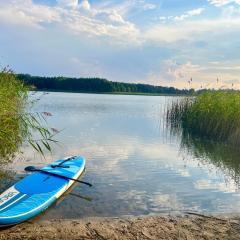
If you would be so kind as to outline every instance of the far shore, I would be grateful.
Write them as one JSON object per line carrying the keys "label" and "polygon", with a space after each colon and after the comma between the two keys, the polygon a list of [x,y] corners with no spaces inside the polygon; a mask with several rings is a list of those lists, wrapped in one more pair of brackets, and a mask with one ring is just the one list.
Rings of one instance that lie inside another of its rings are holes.
{"label": "far shore", "polygon": [[145,93],[127,92],[88,92],[70,91],[65,91],[67,90],[62,91],[45,89],[37,90],[36,89],[31,91],[40,92],[50,92],[67,93],[72,93],[89,94],[96,94],[103,95],[101,94],[108,95],[129,95],[146,96],[174,96],[178,97],[181,96],[188,96],[190,95],[178,94],[165,94],[167,93],[162,94],[156,93],[157,94],[151,93]]}
{"label": "far shore", "polygon": [[240,239],[240,218],[230,218],[189,215],[174,217],[170,216],[166,217],[159,216],[145,217],[109,218],[89,218],[69,220],[62,220],[40,221],[32,220],[0,231],[0,239],[6,239],[10,240],[21,239],[34,239],[38,240],[47,239],[79,239],[88,240],[92,239],[103,240],[129,240],[134,239],[145,240],[154,239],[158,240],[163,239],[165,240],[170,239],[178,240],[185,239],[190,240],[207,239],[230,239],[228,240]]}

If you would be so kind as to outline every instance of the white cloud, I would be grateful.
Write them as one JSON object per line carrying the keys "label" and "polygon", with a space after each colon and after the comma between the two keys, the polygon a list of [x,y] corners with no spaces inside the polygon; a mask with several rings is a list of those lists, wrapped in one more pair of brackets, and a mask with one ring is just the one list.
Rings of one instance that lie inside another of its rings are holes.
{"label": "white cloud", "polygon": [[191,10],[186,13],[189,17],[199,15],[203,13],[205,9],[206,8],[199,8]]}
{"label": "white cloud", "polygon": [[196,9],[195,9],[188,11],[183,14],[179,16],[174,17],[174,20],[183,20],[187,18],[199,15],[203,13],[205,9],[203,8],[198,8]]}
{"label": "white cloud", "polygon": [[218,7],[219,7],[229,4],[233,3],[238,4],[240,5],[240,0],[208,0],[209,3],[214,5]]}
{"label": "white cloud", "polygon": [[[0,4],[0,21],[3,21],[8,24],[23,25],[28,25],[34,27],[43,28],[44,23],[57,23],[59,28],[64,28],[73,34],[83,34],[115,38],[120,42],[137,42],[138,30],[134,24],[124,20],[120,13],[116,10],[112,9],[107,10],[103,9],[92,9],[88,1],[84,0],[78,4],[78,0],[58,0],[57,6],[51,7],[44,5],[35,4],[30,0],[11,0]],[[85,11],[90,10],[92,11]]]}
{"label": "white cloud", "polygon": [[125,22],[122,16],[118,13],[117,12],[116,10],[113,10],[112,13],[109,14],[109,19],[114,22],[124,23]]}
{"label": "white cloud", "polygon": [[192,16],[201,14],[205,9],[203,8],[196,8],[198,9],[194,9],[187,12],[189,16]]}
{"label": "white cloud", "polygon": [[[90,36],[100,36],[113,38],[117,38],[117,43],[121,42],[134,44],[144,42],[164,41],[170,43],[182,40],[191,40],[209,32],[218,34],[223,32],[224,27],[226,32],[240,29],[240,18],[234,17],[236,18],[194,21],[179,21],[168,24],[156,24],[149,27],[143,32],[140,31],[134,23],[125,20],[126,9],[130,8],[133,6],[126,3],[120,6],[102,7],[91,6],[87,0],[78,1],[76,0],[58,0],[58,5],[53,7],[33,3],[31,0],[11,0],[0,4],[0,20],[4,21],[8,23],[20,25],[20,24],[38,27],[42,27],[46,23],[53,23],[57,24],[57,27],[70,32],[75,35],[78,34],[86,34]],[[193,16],[200,15],[204,10],[204,8],[199,8],[185,12],[183,15],[170,17],[176,20],[182,20]],[[145,2],[141,1],[140,3],[144,7]],[[71,6],[70,10],[67,6]]]}
{"label": "white cloud", "polygon": [[27,26],[25,25],[37,27],[41,27],[41,23],[48,23],[60,21],[60,16],[61,12],[60,11],[56,11],[47,6],[33,4],[32,1],[28,0],[19,0],[15,1],[10,1],[6,3],[0,3],[0,20],[8,24],[22,25]]}
{"label": "white cloud", "polygon": [[180,15],[176,16],[170,15],[172,16],[160,16],[158,19],[163,22],[165,23],[167,20],[170,21],[174,20],[177,21],[181,21],[191,17],[201,15],[205,10],[205,8],[196,8],[198,9],[194,9],[187,11]]}
{"label": "white cloud", "polygon": [[67,7],[76,8],[78,5],[78,0],[57,0],[58,5],[65,7]]}
{"label": "white cloud", "polygon": [[91,5],[90,4],[88,1],[89,0],[82,0],[81,4],[80,2],[79,4],[79,8],[80,7],[86,10],[90,10],[91,9]]}
{"label": "white cloud", "polygon": [[164,16],[160,16],[159,19],[164,21],[165,20],[168,18]]}
{"label": "white cloud", "polygon": [[211,33],[211,36],[218,36],[225,35],[231,32],[235,32],[240,31],[240,17],[236,17],[234,18],[228,18],[226,19],[222,18],[211,20],[200,20],[190,21],[190,20],[182,22],[172,23],[167,25],[165,24],[161,24],[155,25],[151,28],[147,29],[144,35],[145,39],[154,41],[159,42],[176,42],[182,40],[191,40],[202,39],[202,38],[207,39],[207,35]]}
{"label": "white cloud", "polygon": [[148,10],[152,10],[156,9],[157,6],[154,4],[147,3],[143,5],[143,10],[147,11]]}

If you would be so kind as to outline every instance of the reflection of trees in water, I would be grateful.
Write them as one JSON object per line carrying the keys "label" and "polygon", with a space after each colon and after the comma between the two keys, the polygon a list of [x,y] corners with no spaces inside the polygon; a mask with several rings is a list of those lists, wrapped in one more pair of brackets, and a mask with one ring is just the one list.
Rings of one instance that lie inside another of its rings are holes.
{"label": "reflection of trees in water", "polygon": [[208,164],[212,164],[223,172],[226,178],[226,180],[231,179],[236,183],[239,188],[240,184],[240,149],[234,148],[230,146],[225,144],[212,141],[199,137],[195,136],[191,134],[186,130],[182,132],[176,129],[172,132],[180,134],[181,138],[181,151],[185,151],[189,154],[193,155],[197,159],[204,165]]}

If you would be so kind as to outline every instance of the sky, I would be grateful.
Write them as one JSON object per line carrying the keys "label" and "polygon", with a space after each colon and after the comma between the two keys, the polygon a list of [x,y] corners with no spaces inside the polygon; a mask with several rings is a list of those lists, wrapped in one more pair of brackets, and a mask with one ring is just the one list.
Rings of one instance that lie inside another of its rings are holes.
{"label": "sky", "polygon": [[17,73],[26,73],[43,76],[100,77],[114,81],[129,82],[135,82],[182,88],[194,87],[198,89],[208,87],[223,88],[227,87],[240,88],[240,0],[111,0],[0,0],[0,67],[8,66]]}

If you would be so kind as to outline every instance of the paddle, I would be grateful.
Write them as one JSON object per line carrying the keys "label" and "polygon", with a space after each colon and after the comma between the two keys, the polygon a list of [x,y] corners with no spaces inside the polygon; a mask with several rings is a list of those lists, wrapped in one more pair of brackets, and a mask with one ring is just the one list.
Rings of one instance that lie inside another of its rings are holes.
{"label": "paddle", "polygon": [[51,175],[57,177],[69,180],[71,180],[87,185],[90,187],[92,187],[92,184],[91,184],[87,182],[82,181],[75,179],[65,176],[61,175],[51,172],[40,169],[35,168],[34,166],[29,166],[25,168],[25,171],[32,172],[39,172]]}
{"label": "paddle", "polygon": [[66,159],[57,165],[51,165],[52,168],[57,168],[58,167],[65,168],[69,168],[69,166],[64,166],[63,164],[67,162],[76,158],[78,156],[73,156],[66,158]]}

